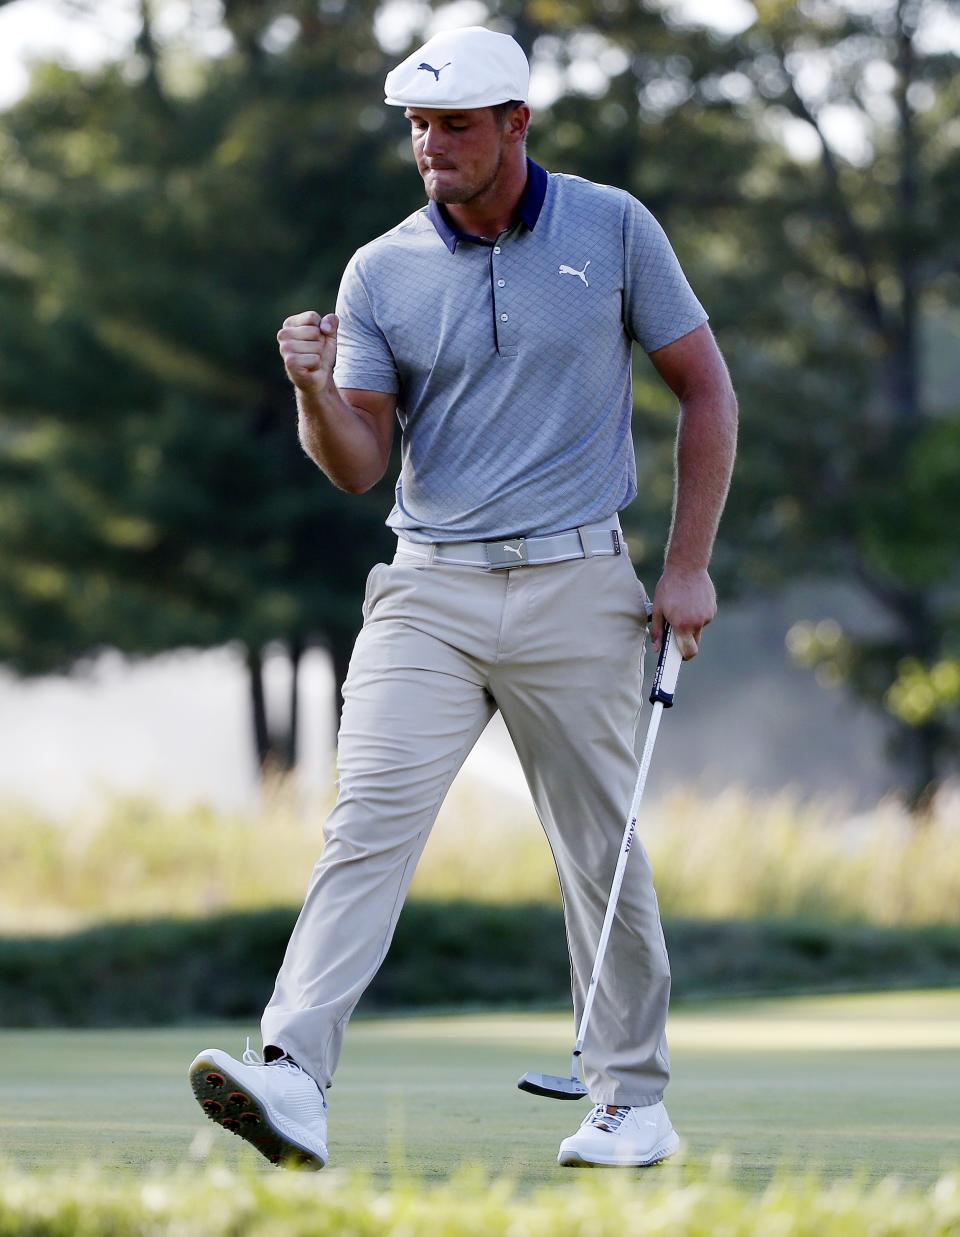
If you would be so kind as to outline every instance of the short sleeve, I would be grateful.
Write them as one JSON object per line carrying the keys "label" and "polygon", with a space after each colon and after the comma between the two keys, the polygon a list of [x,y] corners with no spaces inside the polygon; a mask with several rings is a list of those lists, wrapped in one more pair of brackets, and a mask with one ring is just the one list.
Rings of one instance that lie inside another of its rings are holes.
{"label": "short sleeve", "polygon": [[355,256],[347,266],[341,281],[336,304],[336,312],[340,322],[337,340],[337,358],[334,371],[334,381],[338,387],[393,393],[399,392],[399,379],[395,359],[386,338],[376,322],[370,301]]}
{"label": "short sleeve", "polygon": [[693,292],[663,229],[647,208],[628,194],[623,226],[625,267],[624,290],[624,321],[628,334],[650,353],[680,338],[708,320],[708,315]]}

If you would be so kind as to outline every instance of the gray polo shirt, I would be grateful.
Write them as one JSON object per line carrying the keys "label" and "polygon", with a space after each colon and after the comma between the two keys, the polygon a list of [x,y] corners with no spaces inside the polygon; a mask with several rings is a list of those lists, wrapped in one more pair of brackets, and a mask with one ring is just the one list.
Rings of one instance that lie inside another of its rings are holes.
{"label": "gray polo shirt", "polygon": [[431,203],[355,253],[344,274],[336,306],[340,321],[336,385],[398,394],[402,466],[388,525],[414,542],[490,539],[550,533],[603,519],[625,508],[637,494],[632,434],[631,345],[635,340],[649,353],[685,335],[707,320],[661,227],[642,204],[626,192],[569,175],[550,174],[528,160],[528,178],[516,223],[493,242],[460,234],[442,209]]}

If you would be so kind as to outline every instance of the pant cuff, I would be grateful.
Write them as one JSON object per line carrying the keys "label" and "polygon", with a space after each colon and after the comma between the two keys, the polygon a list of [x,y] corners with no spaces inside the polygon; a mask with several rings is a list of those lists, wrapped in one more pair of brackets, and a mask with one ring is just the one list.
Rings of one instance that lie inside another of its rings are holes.
{"label": "pant cuff", "polygon": [[[295,1061],[297,1065],[315,1081],[321,1092],[325,1095],[325,1087],[321,1079],[320,1072],[311,1065],[306,1055],[284,1042],[282,1036],[264,1037],[263,1046],[263,1056],[265,1061],[273,1059],[279,1055],[287,1054]],[[269,1058],[266,1054],[269,1047],[280,1051],[271,1053]]]}
{"label": "pant cuff", "polygon": [[591,1092],[590,1098],[594,1103],[615,1106],[630,1106],[645,1107],[652,1106],[662,1101],[665,1090],[654,1092],[640,1093],[627,1091],[622,1088],[616,1088],[609,1092],[605,1091]]}

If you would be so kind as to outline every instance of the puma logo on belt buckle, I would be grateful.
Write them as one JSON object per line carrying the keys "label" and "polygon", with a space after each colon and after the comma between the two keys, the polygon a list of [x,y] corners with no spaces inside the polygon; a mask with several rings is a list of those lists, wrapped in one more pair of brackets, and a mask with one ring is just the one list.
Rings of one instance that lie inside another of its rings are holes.
{"label": "puma logo on belt buckle", "polygon": [[497,542],[487,542],[486,546],[489,565],[493,568],[507,568],[524,564],[528,562],[525,538],[517,538],[512,540]]}

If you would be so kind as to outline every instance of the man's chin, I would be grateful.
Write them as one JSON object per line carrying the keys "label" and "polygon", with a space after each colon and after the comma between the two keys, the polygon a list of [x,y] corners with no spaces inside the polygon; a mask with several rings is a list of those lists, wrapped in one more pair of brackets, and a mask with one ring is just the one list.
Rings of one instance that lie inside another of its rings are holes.
{"label": "man's chin", "polygon": [[427,193],[431,199],[439,204],[460,204],[470,200],[472,196],[469,192],[453,189],[444,189]]}
{"label": "man's chin", "polygon": [[473,190],[462,185],[438,183],[435,179],[429,180],[425,179],[425,187],[428,198],[440,204],[456,204],[468,201],[474,194]]}

